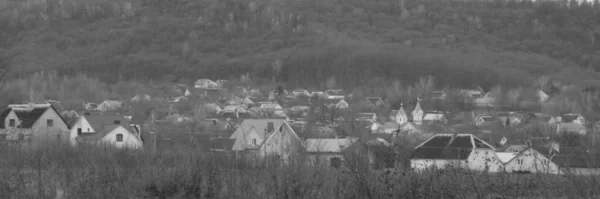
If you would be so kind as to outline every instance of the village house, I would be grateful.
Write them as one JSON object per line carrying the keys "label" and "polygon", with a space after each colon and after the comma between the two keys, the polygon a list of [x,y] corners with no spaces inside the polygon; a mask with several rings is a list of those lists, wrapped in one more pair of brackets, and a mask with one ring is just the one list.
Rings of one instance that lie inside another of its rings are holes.
{"label": "village house", "polygon": [[269,103],[262,103],[260,106],[261,108],[266,109],[280,110],[284,108],[276,102],[271,102]]}
{"label": "village house", "polygon": [[508,127],[513,127],[518,125],[522,123],[522,118],[524,117],[520,114],[515,112],[497,112],[496,114],[497,118],[501,123],[503,126]]}
{"label": "village house", "polygon": [[487,115],[479,115],[473,118],[474,122],[474,123],[480,132],[485,133],[492,133],[492,129],[494,125],[497,121],[493,116]]}
{"label": "village house", "polygon": [[328,108],[332,108],[343,109],[349,108],[349,106],[348,101],[347,103],[345,99],[328,99],[325,103],[325,104]]}
{"label": "village house", "polygon": [[209,151],[216,152],[232,152],[232,149],[235,142],[235,139],[234,139],[218,137],[216,138],[212,138],[209,142]]}
{"label": "village house", "polygon": [[438,122],[440,123],[447,124],[448,122],[448,120],[443,112],[440,112],[435,111],[431,112],[427,112],[423,117],[423,122],[428,123]]}
{"label": "village house", "polygon": [[227,105],[229,106],[225,106],[218,114],[222,116],[222,117],[235,118],[248,118],[249,116],[249,112],[244,106],[240,105]]}
{"label": "village house", "polygon": [[306,147],[306,152],[309,154],[307,159],[309,164],[317,166],[327,165],[336,168],[338,168],[342,166],[345,159],[344,153],[347,148],[353,144],[358,141],[358,138],[335,138],[331,139],[308,139],[305,141]]}
{"label": "village house", "polygon": [[[353,161],[368,162],[369,169],[374,170],[382,169],[387,168],[392,168],[398,166],[402,166],[402,164],[396,165],[397,161],[396,157],[397,153],[396,148],[393,141],[396,139],[396,135],[382,134],[372,134],[362,138],[358,141],[354,142],[354,144],[346,148],[346,154],[348,154]],[[360,158],[362,159],[355,159]]]}
{"label": "village house", "polygon": [[509,154],[513,154],[511,158],[505,164],[505,168],[507,172],[534,173],[565,174],[582,175],[596,175],[600,174],[600,165],[598,165],[593,156],[589,154],[586,150],[580,147],[561,147],[558,142],[541,139],[530,140],[529,145],[518,145],[522,147],[510,148],[503,153]]}
{"label": "village house", "polygon": [[316,90],[314,90],[309,93],[311,93],[310,96],[313,97],[323,97],[324,95],[324,91]]}
{"label": "village house", "polygon": [[570,113],[572,114],[565,114],[560,116],[552,117],[548,122],[551,126],[555,128],[557,133],[573,133],[583,135],[587,134],[587,129],[585,125],[586,124],[585,119],[582,115],[578,114],[574,114]]}
{"label": "village house", "polygon": [[499,172],[503,170],[503,164],[496,155],[494,147],[482,140],[470,134],[437,134],[416,147],[410,158],[410,162],[411,168],[418,171],[422,171],[430,169],[447,169],[451,168],[466,169],[476,171]]}
{"label": "village house", "polygon": [[27,142],[32,144],[36,144],[44,142],[68,142],[68,137],[69,127],[67,123],[51,104],[11,104],[0,115],[0,119],[4,122],[0,122],[0,141],[19,142]]}
{"label": "village house", "polygon": [[152,100],[150,96],[146,94],[137,94],[139,95],[135,95],[130,101],[134,102],[145,101],[150,101]]}
{"label": "village house", "polygon": [[96,111],[98,106],[98,104],[94,103],[85,103],[83,106],[84,110],[89,111]]}
{"label": "village house", "polygon": [[194,88],[207,89],[220,89],[220,85],[217,83],[209,79],[198,79],[194,84]]}
{"label": "village house", "polygon": [[380,97],[367,97],[365,101],[364,102],[365,106],[371,108],[378,108],[382,107],[386,105],[386,102]]}
{"label": "village house", "polygon": [[143,141],[141,135],[140,130],[135,128],[136,124],[131,124],[129,120],[123,116],[115,115],[99,115],[83,114],[75,123],[70,132],[70,141],[73,146],[75,146],[81,143],[98,144],[104,144],[116,147],[117,148],[126,148],[139,149],[143,148]]}
{"label": "village house", "polygon": [[219,79],[219,80],[214,81],[221,87],[228,82],[228,80]]}
{"label": "village house", "polygon": [[122,101],[114,100],[105,100],[97,106],[96,110],[98,111],[105,112],[118,110],[122,108],[123,108],[123,103]]}
{"label": "village house", "polygon": [[484,96],[473,98],[473,102],[474,106],[479,107],[495,107],[495,99],[492,95],[491,93],[486,93],[482,95]]}
{"label": "village house", "polygon": [[548,100],[550,96],[545,92],[542,90],[538,90],[537,93],[538,99],[540,102],[544,102]]}
{"label": "village house", "polygon": [[233,146],[233,151],[245,152],[252,156],[259,158],[273,157],[281,159],[286,162],[291,160],[292,156],[296,155],[301,150],[303,150],[304,144],[293,129],[288,122],[282,119],[245,119],[238,127],[230,137],[231,139],[235,139],[235,142]]}
{"label": "village house", "polygon": [[369,122],[373,123],[377,121],[377,114],[375,113],[358,113],[356,120],[361,121]]}
{"label": "village house", "polygon": [[344,99],[345,97],[342,90],[340,89],[330,89],[325,92],[326,98],[327,99]]}
{"label": "village house", "polygon": [[302,97],[302,96],[306,97],[311,96],[311,94],[308,90],[299,88],[300,89],[296,89],[292,91],[292,94],[297,97]]}
{"label": "village house", "polygon": [[431,91],[429,97],[431,98],[429,99],[436,100],[445,100],[447,96],[447,94],[443,91]]}

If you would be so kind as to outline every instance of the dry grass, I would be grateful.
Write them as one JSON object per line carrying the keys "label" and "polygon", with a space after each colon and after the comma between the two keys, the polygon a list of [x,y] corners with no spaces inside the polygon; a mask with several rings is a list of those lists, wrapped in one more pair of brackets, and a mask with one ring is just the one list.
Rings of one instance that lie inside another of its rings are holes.
{"label": "dry grass", "polygon": [[598,197],[598,184],[590,178],[534,175],[484,174],[461,171],[433,171],[425,173],[398,170],[370,171],[358,166],[348,169],[334,169],[327,167],[312,167],[299,164],[284,166],[269,162],[261,167],[253,167],[245,162],[230,160],[192,149],[188,150],[168,151],[155,154],[143,151],[116,150],[106,147],[98,147],[84,146],[75,148],[48,145],[34,149],[14,146],[6,146],[1,149],[0,198],[529,198],[533,197],[548,198],[564,197],[589,198]]}

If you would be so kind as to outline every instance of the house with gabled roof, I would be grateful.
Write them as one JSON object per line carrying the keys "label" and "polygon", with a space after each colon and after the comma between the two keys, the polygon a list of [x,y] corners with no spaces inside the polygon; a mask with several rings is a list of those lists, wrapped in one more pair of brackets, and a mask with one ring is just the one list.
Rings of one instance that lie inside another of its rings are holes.
{"label": "house with gabled roof", "polygon": [[373,108],[376,108],[381,107],[386,105],[386,102],[380,97],[367,97],[365,101],[364,102],[365,106]]}
{"label": "house with gabled roof", "polygon": [[553,126],[556,130],[557,133],[574,133],[584,135],[587,133],[587,129],[585,125],[586,123],[585,118],[580,114],[576,114],[571,113],[567,114],[564,114],[560,116],[552,117],[549,119],[548,123]]}
{"label": "house with gabled roof", "polygon": [[507,172],[534,173],[564,174],[581,175],[596,175],[600,174],[600,166],[596,160],[596,156],[589,153],[581,147],[568,147],[560,146],[559,142],[543,139],[538,139],[531,139],[529,142],[516,150],[509,151],[505,152],[515,154],[505,164],[505,168]]}
{"label": "house with gabled roof", "polygon": [[328,89],[330,90],[326,90],[325,93],[326,99],[344,99],[345,97],[343,90],[339,89]]}
{"label": "house with gabled roof", "polygon": [[300,88],[294,90],[293,89],[292,94],[297,97],[304,96],[311,96],[311,94],[308,90]]}
{"label": "house with gabled roof", "polygon": [[376,113],[358,113],[357,116],[356,120],[360,121],[364,121],[373,123],[377,121],[378,120],[377,115]]}
{"label": "house with gabled roof", "polygon": [[304,144],[287,121],[283,119],[245,119],[242,122],[229,138],[235,139],[232,150],[253,155],[258,158],[264,158],[269,157],[280,158],[285,161],[289,161],[291,157],[297,155],[297,153],[303,150]]}
{"label": "house with gabled roof", "polygon": [[327,100],[326,100],[325,104],[328,108],[332,108],[343,109],[349,108],[349,103],[344,99],[329,99]]}
{"label": "house with gabled roof", "polygon": [[336,168],[338,168],[342,166],[345,159],[344,153],[346,149],[352,145],[360,139],[356,138],[333,138],[331,139],[308,139],[305,141],[306,147],[306,151],[308,155],[307,162],[308,160],[309,165],[327,165]]}
{"label": "house with gabled roof", "polygon": [[435,111],[429,111],[431,112],[426,112],[423,117],[423,122],[429,123],[434,122],[439,122],[445,124],[449,121],[448,120],[443,112]]}
{"label": "house with gabled roof", "polygon": [[140,129],[135,129],[138,125],[130,123],[130,120],[121,115],[99,114],[82,114],[75,123],[70,132],[70,141],[73,146],[83,143],[92,144],[104,144],[116,147],[117,148],[126,148],[139,149],[143,148],[143,140],[140,133]]}
{"label": "house with gabled roof", "polygon": [[431,169],[464,169],[477,171],[498,172],[503,171],[503,164],[496,155],[495,148],[491,145],[471,134],[437,134],[416,147],[410,157],[411,168],[415,170],[420,171]]}
{"label": "house with gabled roof", "polygon": [[150,101],[153,99],[149,96],[151,95],[145,94],[138,94],[134,96],[130,101],[134,102],[145,101]]}
{"label": "house with gabled roof", "polygon": [[431,91],[429,95],[430,99],[437,100],[445,100],[447,96],[446,92],[442,91]]}
{"label": "house with gabled roof", "polygon": [[220,89],[220,85],[216,82],[213,81],[209,79],[198,79],[194,84],[194,88],[209,89]]}
{"label": "house with gabled roof", "polygon": [[99,111],[105,112],[118,110],[122,108],[123,108],[123,102],[118,100],[105,100],[97,106],[96,110]]}
{"label": "house with gabled roof", "polygon": [[67,123],[51,104],[32,104],[10,104],[0,115],[0,137],[0,141],[38,143],[50,141],[68,142],[68,137],[69,127]]}

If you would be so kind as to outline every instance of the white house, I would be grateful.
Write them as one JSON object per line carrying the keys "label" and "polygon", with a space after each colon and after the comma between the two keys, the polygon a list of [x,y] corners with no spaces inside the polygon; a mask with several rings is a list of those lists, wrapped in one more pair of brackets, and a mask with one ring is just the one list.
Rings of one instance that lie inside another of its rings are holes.
{"label": "white house", "polygon": [[331,90],[327,90],[325,93],[327,99],[344,99],[345,97],[343,93],[342,94],[342,90],[338,89],[329,89]]}
{"label": "white house", "polygon": [[105,112],[108,111],[112,111],[120,109],[123,107],[123,103],[121,101],[115,100],[105,100],[97,106],[96,110],[99,111]]}
{"label": "white house", "polygon": [[440,112],[427,112],[429,113],[425,113],[425,114],[423,117],[423,121],[428,122],[440,122],[446,124],[448,121],[444,113]]}
{"label": "white house", "polygon": [[359,121],[364,121],[373,123],[377,121],[377,114],[375,113],[358,113],[358,117],[356,119]]}
{"label": "white house", "polygon": [[537,95],[540,102],[544,102],[548,100],[550,96],[542,90],[538,90]]}
{"label": "white house", "polygon": [[77,145],[81,143],[102,144],[112,145],[117,148],[126,148],[139,149],[143,148],[143,142],[140,134],[137,130],[133,128],[128,119],[123,116],[109,115],[84,115],[79,118],[71,129],[70,136],[70,141],[73,146]]}
{"label": "white house", "polygon": [[69,127],[67,123],[51,104],[11,104],[0,115],[0,137],[0,141],[9,141],[20,142],[27,141],[31,143],[39,143],[47,141],[51,141],[68,142],[68,137]]}
{"label": "white house", "polygon": [[151,101],[151,97],[147,94],[139,94],[135,96],[130,100],[134,102],[143,101]]}
{"label": "white house", "polygon": [[291,127],[288,122],[283,119],[245,119],[238,127],[230,137],[231,139],[235,139],[232,149],[233,151],[244,152],[255,155],[256,158],[275,157],[280,158],[285,161],[287,161],[304,147],[304,143],[302,141]]}
{"label": "white house", "polygon": [[476,171],[499,172],[503,170],[503,164],[496,155],[494,147],[482,140],[470,134],[437,134],[416,147],[410,158],[411,168],[420,171],[431,169],[446,169],[455,168],[472,170]]}
{"label": "white house", "polygon": [[333,139],[308,139],[305,141],[306,147],[306,151],[308,154],[308,163],[311,165],[328,165],[336,168],[341,166],[345,160],[344,153],[345,149],[353,144],[358,141],[358,138],[335,138]]}
{"label": "white house", "polygon": [[296,89],[292,91],[292,94],[297,97],[304,96],[311,96],[311,94],[308,90],[299,88],[300,89]]}
{"label": "white house", "polygon": [[349,108],[349,104],[343,99],[328,99],[326,103],[327,107],[332,108],[334,107],[340,109],[344,109]]}
{"label": "white house", "polygon": [[194,88],[211,89],[219,89],[221,85],[209,79],[198,79],[194,84]]}
{"label": "white house", "polygon": [[273,102],[269,103],[264,103],[260,105],[261,108],[266,109],[273,109],[278,110],[283,109],[283,107],[277,103]]}
{"label": "white house", "polygon": [[513,158],[505,163],[505,168],[507,172],[539,173],[559,174],[590,175],[600,175],[600,170],[599,166],[595,160],[594,156],[589,154],[586,150],[580,147],[561,147],[559,143],[554,141],[547,141],[537,139],[539,140],[533,140],[525,147],[511,152],[516,153]]}

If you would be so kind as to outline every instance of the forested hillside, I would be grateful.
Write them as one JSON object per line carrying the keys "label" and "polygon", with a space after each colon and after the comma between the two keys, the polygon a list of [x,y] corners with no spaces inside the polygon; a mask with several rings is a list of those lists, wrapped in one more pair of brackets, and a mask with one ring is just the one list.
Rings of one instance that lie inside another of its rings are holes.
{"label": "forested hillside", "polygon": [[600,53],[596,53],[600,46],[595,39],[600,38],[600,5],[596,3],[578,5],[573,2],[492,1],[488,2],[413,0],[251,0],[26,0],[22,1],[2,0],[0,4],[0,64],[10,69],[7,78],[18,77],[38,70],[55,70],[62,74],[84,73],[108,82],[156,79],[184,82],[203,77],[212,78],[232,78],[248,73],[253,77],[300,86],[323,87],[327,78],[335,76],[338,85],[349,87],[357,85],[375,85],[388,80],[398,79],[404,83],[411,83],[426,75],[435,75],[437,86],[464,86],[478,83],[486,87],[497,84],[516,86],[530,83],[539,76],[547,75],[558,81],[583,85],[600,85]]}

